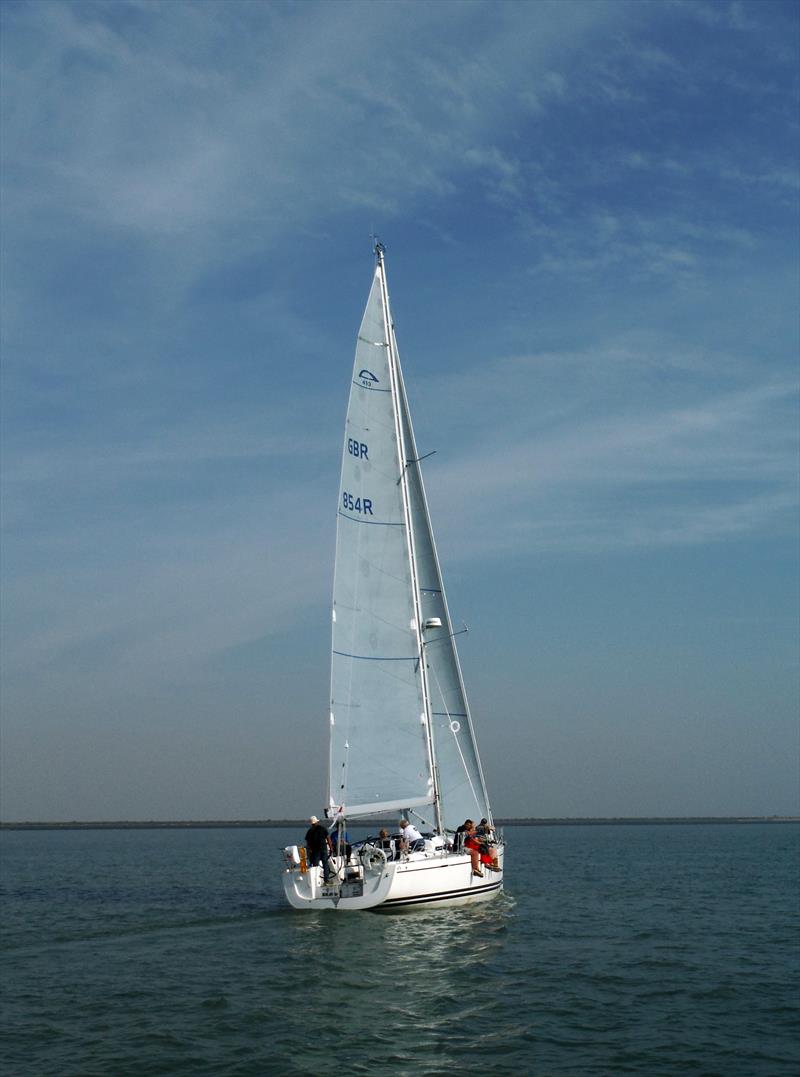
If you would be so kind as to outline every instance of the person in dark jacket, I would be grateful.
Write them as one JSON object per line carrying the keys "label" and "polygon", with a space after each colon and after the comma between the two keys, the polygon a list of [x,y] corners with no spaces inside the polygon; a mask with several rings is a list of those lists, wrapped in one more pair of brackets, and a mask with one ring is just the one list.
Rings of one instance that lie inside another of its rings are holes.
{"label": "person in dark jacket", "polygon": [[321,824],[316,816],[312,815],[309,820],[310,826],[305,836],[305,842],[308,853],[309,862],[312,867],[321,864],[323,869],[323,878],[325,883],[329,882],[333,875],[330,856],[333,850],[328,832],[325,826]]}

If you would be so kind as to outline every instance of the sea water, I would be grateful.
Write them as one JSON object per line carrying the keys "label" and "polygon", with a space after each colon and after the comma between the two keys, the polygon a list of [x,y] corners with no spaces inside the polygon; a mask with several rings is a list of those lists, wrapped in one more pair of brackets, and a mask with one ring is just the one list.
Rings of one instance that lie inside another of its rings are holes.
{"label": "sea water", "polygon": [[669,1074],[779,1077],[800,1072],[798,1044],[798,876],[800,825],[772,824],[507,827],[506,892],[495,900],[470,908],[396,914],[294,912],[283,903],[279,849],[303,834],[275,829],[6,831],[2,835],[2,1073],[12,1075],[264,1074],[268,1075],[355,1074],[439,1077],[460,1074],[524,1075]]}

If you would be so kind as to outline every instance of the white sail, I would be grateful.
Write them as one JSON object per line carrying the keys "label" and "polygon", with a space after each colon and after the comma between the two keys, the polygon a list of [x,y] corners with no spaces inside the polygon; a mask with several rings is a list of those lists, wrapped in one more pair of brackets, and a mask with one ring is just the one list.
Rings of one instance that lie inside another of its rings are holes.
{"label": "white sail", "polygon": [[379,263],[359,332],[346,423],[338,507],[331,678],[330,805],[352,816],[401,809],[432,802],[434,796],[419,666],[419,647],[406,512],[399,478],[401,471],[396,387],[391,363],[389,330]]}
{"label": "white sail", "polygon": [[440,626],[430,627],[423,634],[434,748],[442,821],[447,828],[455,829],[469,817],[476,821],[485,817],[491,821],[491,813],[475,740],[433,535],[418,455],[398,358],[397,363],[401,413],[406,451],[406,475],[410,498],[422,623],[440,621]]}

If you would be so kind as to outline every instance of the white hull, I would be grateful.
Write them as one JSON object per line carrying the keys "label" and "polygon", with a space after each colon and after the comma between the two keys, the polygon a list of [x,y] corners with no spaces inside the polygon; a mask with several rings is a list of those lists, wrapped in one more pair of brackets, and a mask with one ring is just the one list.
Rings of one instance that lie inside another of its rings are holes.
{"label": "white hull", "polygon": [[[295,909],[340,910],[409,911],[420,908],[461,906],[488,900],[502,891],[503,874],[483,866],[483,877],[473,875],[469,854],[438,853],[434,855],[413,854],[406,860],[388,862],[377,871],[362,868],[344,880],[341,866],[334,885],[323,885],[319,866],[302,873],[298,868],[284,870],[283,879],[286,898]],[[502,869],[503,847],[496,850]]]}

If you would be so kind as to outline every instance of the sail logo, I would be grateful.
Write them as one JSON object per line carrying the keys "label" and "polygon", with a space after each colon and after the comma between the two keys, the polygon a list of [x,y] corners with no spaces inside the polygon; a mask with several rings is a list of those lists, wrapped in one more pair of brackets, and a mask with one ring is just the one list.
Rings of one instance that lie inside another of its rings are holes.
{"label": "sail logo", "polygon": [[358,376],[363,386],[370,388],[379,383],[379,379],[372,372],[365,368],[360,371]]}

